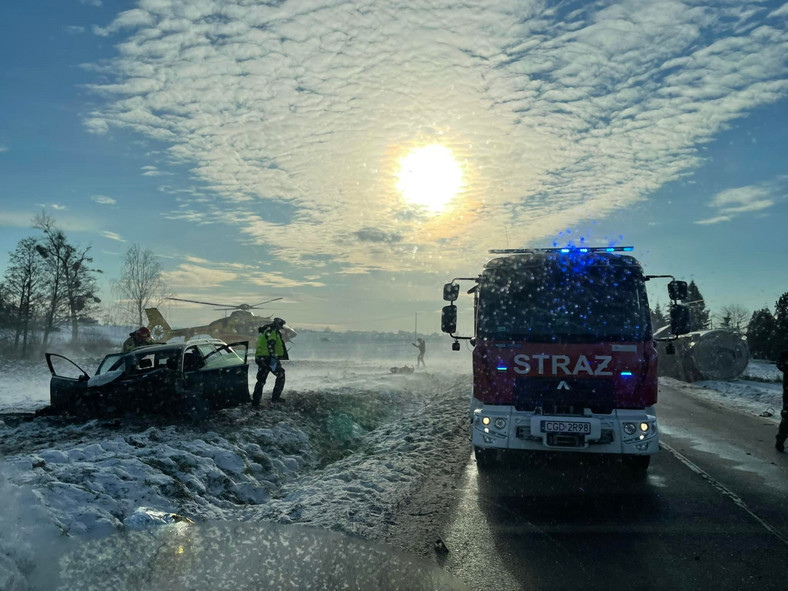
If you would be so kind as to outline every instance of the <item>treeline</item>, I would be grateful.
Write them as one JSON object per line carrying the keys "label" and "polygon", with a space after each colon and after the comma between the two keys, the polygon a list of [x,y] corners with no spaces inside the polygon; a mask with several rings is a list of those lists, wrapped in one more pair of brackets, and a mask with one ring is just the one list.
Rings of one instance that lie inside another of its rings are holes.
{"label": "treeline", "polygon": [[[729,330],[746,339],[752,357],[776,361],[781,350],[788,350],[788,292],[783,293],[775,304],[774,310],[765,308],[751,312],[737,304],[723,306],[715,315],[706,307],[704,299],[694,281],[688,284],[688,296],[685,302],[690,309],[690,331],[696,331],[717,328]],[[655,331],[669,324],[669,311],[664,311],[658,303],[651,311],[652,326]]]}
{"label": "treeline", "polygon": [[144,308],[158,305],[167,295],[162,268],[152,251],[141,249],[139,245],[131,245],[125,254],[119,279],[111,281],[114,302],[103,310],[99,308],[101,300],[98,294],[97,277],[103,271],[94,267],[89,248],[72,243],[63,230],[57,227],[55,220],[43,211],[32,219],[32,225],[39,233],[21,240],[10,254],[9,263],[0,282],[0,353],[26,357],[40,353],[50,343],[52,334],[65,329],[70,332],[69,344],[84,351],[93,350],[100,352],[112,344],[100,338],[87,339],[80,335],[80,327],[99,324],[96,317],[101,310],[106,324],[144,325]]}
{"label": "treeline", "polygon": [[41,233],[22,239],[10,254],[10,260],[0,284],[0,347],[6,351],[13,351],[26,358],[32,350],[47,346],[52,334],[66,325],[70,330],[72,343],[78,339],[80,326],[97,323],[93,317],[101,301],[98,295],[96,276],[103,271],[92,266],[91,248],[72,243],[51,217],[42,212],[33,218],[33,227]]}

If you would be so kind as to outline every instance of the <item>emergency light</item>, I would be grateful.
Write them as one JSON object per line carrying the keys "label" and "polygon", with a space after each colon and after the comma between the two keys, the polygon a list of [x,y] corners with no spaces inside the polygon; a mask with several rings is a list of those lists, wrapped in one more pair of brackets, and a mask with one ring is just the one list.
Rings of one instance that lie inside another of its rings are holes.
{"label": "emergency light", "polygon": [[631,246],[616,246],[614,247],[581,247],[579,248],[573,247],[539,248],[529,249],[493,249],[489,250],[489,254],[512,254],[547,253],[557,253],[567,254],[575,252],[583,253],[600,252],[631,252],[635,248]]}

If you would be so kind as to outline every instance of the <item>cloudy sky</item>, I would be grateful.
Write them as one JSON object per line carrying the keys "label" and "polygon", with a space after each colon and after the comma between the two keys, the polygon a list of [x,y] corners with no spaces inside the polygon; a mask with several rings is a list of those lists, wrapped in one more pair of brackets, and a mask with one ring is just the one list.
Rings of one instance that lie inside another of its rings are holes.
{"label": "cloudy sky", "polygon": [[[777,2],[635,0],[622,2],[298,0],[274,1],[148,0],[121,2],[105,0],[11,0],[0,4],[4,33],[0,38],[0,271],[19,239],[32,234],[30,219],[44,207],[75,242],[90,246],[107,280],[116,278],[123,252],[134,242],[159,254],[172,292],[182,298],[246,304],[283,296],[271,310],[295,326],[366,330],[412,329],[415,312],[424,331],[438,331],[441,285],[450,278],[478,273],[490,248],[551,246],[555,244],[632,245],[647,271],[696,280],[711,309],[735,303],[751,309],[769,306],[788,288],[787,115],[788,4]],[[167,311],[175,325],[212,320],[211,310],[177,304]],[[666,301],[661,286],[651,299]]]}

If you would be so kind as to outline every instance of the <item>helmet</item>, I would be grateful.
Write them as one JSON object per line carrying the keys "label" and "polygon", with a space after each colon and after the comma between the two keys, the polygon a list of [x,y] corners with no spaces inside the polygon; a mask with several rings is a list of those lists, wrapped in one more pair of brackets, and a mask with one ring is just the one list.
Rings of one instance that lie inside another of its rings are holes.
{"label": "helmet", "polygon": [[151,335],[150,331],[146,326],[145,328],[144,326],[137,329],[134,334],[142,338],[149,338]]}
{"label": "helmet", "polygon": [[281,318],[277,317],[273,319],[272,324],[276,326],[281,327],[285,325],[286,321]]}

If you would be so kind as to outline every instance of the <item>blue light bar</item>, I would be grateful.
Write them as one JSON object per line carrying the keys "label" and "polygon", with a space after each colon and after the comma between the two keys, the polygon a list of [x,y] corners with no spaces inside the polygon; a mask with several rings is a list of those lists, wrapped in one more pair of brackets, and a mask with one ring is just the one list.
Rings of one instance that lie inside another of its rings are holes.
{"label": "blue light bar", "polygon": [[491,249],[488,253],[495,254],[518,254],[541,253],[557,253],[568,254],[574,252],[584,253],[601,252],[632,252],[635,248],[631,246],[615,246],[613,247],[581,247],[583,248],[571,247],[541,248],[527,249]]}
{"label": "blue light bar", "polygon": [[630,377],[632,376],[632,372],[630,371],[621,371],[620,374],[623,377]]}
{"label": "blue light bar", "polygon": [[508,369],[507,367],[503,366],[498,366],[497,369],[499,371],[507,371]]}

